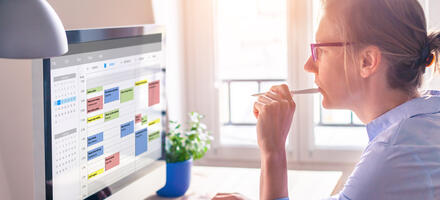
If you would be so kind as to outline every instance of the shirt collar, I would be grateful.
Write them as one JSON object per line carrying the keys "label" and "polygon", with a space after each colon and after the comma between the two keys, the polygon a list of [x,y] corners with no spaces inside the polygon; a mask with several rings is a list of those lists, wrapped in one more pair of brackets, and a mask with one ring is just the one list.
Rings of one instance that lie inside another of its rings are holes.
{"label": "shirt collar", "polygon": [[369,138],[369,141],[372,141],[377,135],[385,130],[392,125],[398,123],[403,120],[418,115],[422,114],[435,113],[440,112],[440,91],[432,90],[428,91],[421,97],[413,99],[402,104],[383,114],[367,124],[367,130]]}

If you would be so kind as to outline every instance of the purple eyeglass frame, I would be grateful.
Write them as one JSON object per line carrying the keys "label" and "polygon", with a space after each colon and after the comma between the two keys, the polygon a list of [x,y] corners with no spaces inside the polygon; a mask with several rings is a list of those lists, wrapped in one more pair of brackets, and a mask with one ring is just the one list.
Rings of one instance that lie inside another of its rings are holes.
{"label": "purple eyeglass frame", "polygon": [[334,42],[332,43],[313,43],[310,45],[311,49],[312,57],[314,62],[315,62],[319,59],[318,58],[316,50],[317,47],[339,47],[351,44],[352,43],[346,42]]}

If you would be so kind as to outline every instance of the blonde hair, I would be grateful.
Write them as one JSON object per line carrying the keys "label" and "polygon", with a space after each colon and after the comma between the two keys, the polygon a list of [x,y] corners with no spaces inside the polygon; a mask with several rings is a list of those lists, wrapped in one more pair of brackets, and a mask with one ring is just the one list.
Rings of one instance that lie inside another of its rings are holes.
{"label": "blonde hair", "polygon": [[345,66],[347,72],[347,58],[354,62],[359,51],[369,45],[377,46],[381,51],[383,57],[388,66],[387,73],[387,82],[390,87],[394,89],[399,89],[413,95],[422,84],[423,75],[426,69],[427,59],[431,53],[435,54],[435,63],[433,72],[438,72],[438,56],[440,49],[440,32],[432,32],[428,36],[425,15],[423,9],[417,0],[322,0],[323,5],[325,10],[339,26],[342,35],[345,41],[354,45],[345,46]]}

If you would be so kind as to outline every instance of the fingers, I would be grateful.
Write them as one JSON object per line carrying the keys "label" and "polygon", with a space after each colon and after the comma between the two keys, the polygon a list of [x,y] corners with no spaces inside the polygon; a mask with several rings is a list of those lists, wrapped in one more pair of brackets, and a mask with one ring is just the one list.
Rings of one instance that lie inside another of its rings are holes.
{"label": "fingers", "polygon": [[275,92],[274,91],[270,91],[268,92],[264,95],[263,96],[267,97],[273,100],[280,101],[282,101],[284,97],[282,96],[281,96]]}
{"label": "fingers", "polygon": [[223,200],[228,199],[232,196],[228,194],[222,194],[218,193],[220,194],[216,194],[216,196],[211,199],[214,200]]}
{"label": "fingers", "polygon": [[296,105],[293,99],[289,89],[287,85],[285,84],[281,84],[283,85],[274,86],[271,88],[271,92],[272,91],[278,95],[283,97],[283,101],[284,99],[287,103],[288,101],[289,107],[295,109]]}
{"label": "fingers", "polygon": [[253,113],[257,120],[260,114],[263,110],[266,105],[269,105],[275,102],[280,102],[282,107],[286,109],[295,109],[295,104],[292,98],[292,96],[288,87],[285,83],[281,85],[272,86],[269,92],[268,92],[263,95],[259,96],[253,107]]}
{"label": "fingers", "polygon": [[244,200],[244,198],[238,193],[217,193],[215,197],[212,198],[212,200]]}
{"label": "fingers", "polygon": [[263,110],[264,106],[271,103],[273,100],[269,98],[264,95],[260,95],[257,100],[254,104],[253,111],[254,115],[258,120],[259,115]]}
{"label": "fingers", "polygon": [[[259,114],[262,112],[263,108],[267,105],[269,105],[277,101],[278,102],[286,102],[286,100],[282,98],[285,98],[279,94],[271,89],[270,91],[263,95],[259,96],[257,100],[254,104],[253,111],[254,116],[258,119]],[[273,86],[272,88],[276,87],[280,87],[278,86]]]}
{"label": "fingers", "polygon": [[274,99],[271,98],[265,95],[262,95],[258,97],[257,102],[259,102],[263,104],[267,104],[271,103]]}
{"label": "fingers", "polygon": [[217,193],[217,195],[238,195],[241,193],[235,192],[229,193],[219,192],[221,193]]}
{"label": "fingers", "polygon": [[286,84],[281,84],[283,85],[272,86],[270,90],[271,91],[279,95],[284,99],[288,100],[289,101],[293,101],[292,96],[288,87]]}
{"label": "fingers", "polygon": [[273,100],[272,103],[277,102],[277,105],[280,106],[281,109],[289,109],[291,106],[289,101],[287,100],[282,96],[273,91],[269,91],[265,96],[268,98],[271,98]]}

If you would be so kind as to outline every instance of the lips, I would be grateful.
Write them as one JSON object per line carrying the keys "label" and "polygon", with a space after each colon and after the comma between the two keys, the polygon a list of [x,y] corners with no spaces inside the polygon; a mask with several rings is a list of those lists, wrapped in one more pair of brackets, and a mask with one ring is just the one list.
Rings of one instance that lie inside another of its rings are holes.
{"label": "lips", "polygon": [[317,82],[319,81],[314,80],[316,81],[314,81],[317,86],[320,93],[321,93],[322,95],[323,91],[321,88],[319,83]]}
{"label": "lips", "polygon": [[318,88],[320,88],[320,84],[315,80],[314,82],[317,87],[318,85]]}

